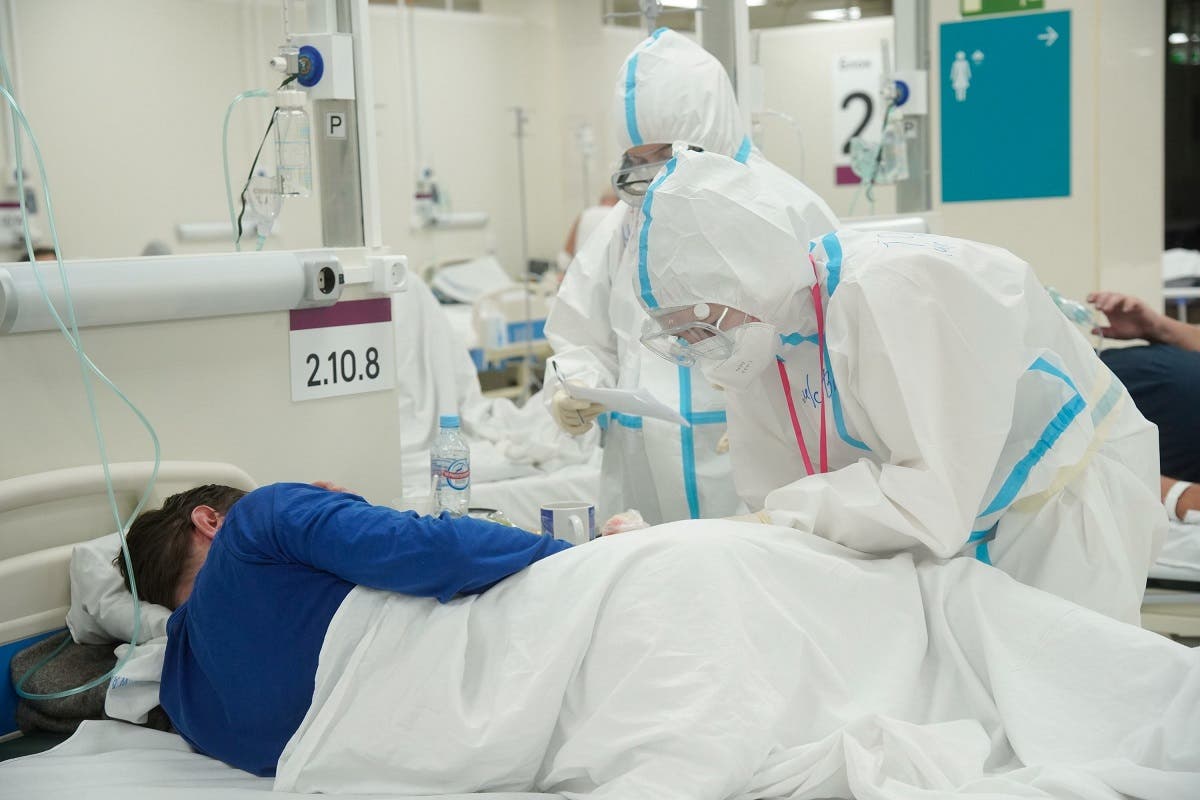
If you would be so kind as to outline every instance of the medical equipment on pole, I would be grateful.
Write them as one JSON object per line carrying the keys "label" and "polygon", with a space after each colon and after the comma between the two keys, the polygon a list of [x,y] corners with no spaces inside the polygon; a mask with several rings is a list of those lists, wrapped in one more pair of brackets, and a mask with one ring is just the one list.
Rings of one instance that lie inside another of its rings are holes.
{"label": "medical equipment on pole", "polygon": [[304,92],[290,89],[280,89],[275,94],[274,126],[276,135],[276,166],[279,184],[279,193],[285,197],[307,197],[311,192],[312,178],[311,136],[309,118],[305,109],[306,97]]}

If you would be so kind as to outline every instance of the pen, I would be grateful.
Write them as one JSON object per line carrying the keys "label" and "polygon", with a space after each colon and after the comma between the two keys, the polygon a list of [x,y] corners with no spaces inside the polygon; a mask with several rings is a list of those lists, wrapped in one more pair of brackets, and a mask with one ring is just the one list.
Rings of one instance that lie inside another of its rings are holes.
{"label": "pen", "polygon": [[[565,378],[558,368],[557,362],[551,360],[551,365],[555,373],[557,379],[565,391],[570,395]],[[581,425],[586,424],[586,422],[583,418],[581,413],[577,410],[577,414]]]}

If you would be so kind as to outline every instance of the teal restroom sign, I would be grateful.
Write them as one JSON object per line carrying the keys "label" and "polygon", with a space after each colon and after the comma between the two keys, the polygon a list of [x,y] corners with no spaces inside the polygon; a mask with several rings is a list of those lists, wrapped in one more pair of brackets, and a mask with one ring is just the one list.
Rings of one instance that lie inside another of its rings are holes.
{"label": "teal restroom sign", "polygon": [[940,80],[942,200],[946,202],[1070,196],[1070,110],[1070,11],[1063,11],[945,23],[940,26]]}

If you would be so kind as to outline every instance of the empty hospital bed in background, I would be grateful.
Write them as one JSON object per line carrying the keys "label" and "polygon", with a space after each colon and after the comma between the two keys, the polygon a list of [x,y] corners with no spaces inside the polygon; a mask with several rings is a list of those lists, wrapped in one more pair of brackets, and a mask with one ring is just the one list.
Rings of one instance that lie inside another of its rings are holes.
{"label": "empty hospital bed in background", "polygon": [[520,397],[526,387],[533,385],[551,351],[544,333],[545,322],[557,287],[538,283],[525,283],[514,280],[492,255],[471,258],[450,259],[427,265],[420,270],[421,278],[428,284],[439,301],[453,329],[467,349],[477,372],[489,385],[486,392],[489,396]]}

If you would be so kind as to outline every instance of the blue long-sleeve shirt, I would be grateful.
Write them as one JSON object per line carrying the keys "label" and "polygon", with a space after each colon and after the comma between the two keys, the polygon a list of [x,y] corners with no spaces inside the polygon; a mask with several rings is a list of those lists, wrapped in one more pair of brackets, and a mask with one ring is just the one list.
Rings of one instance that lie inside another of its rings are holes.
{"label": "blue long-sleeve shirt", "polygon": [[357,584],[446,601],[458,594],[478,592],[538,560],[570,546],[566,542],[471,518],[429,517],[372,505],[357,496],[300,484],[275,484],[250,492],[231,507],[196,578],[191,595],[170,617],[159,701],[182,736],[197,750],[260,776],[273,776],[279,756],[309,708],[314,688],[318,657],[330,622],[345,597]]}

